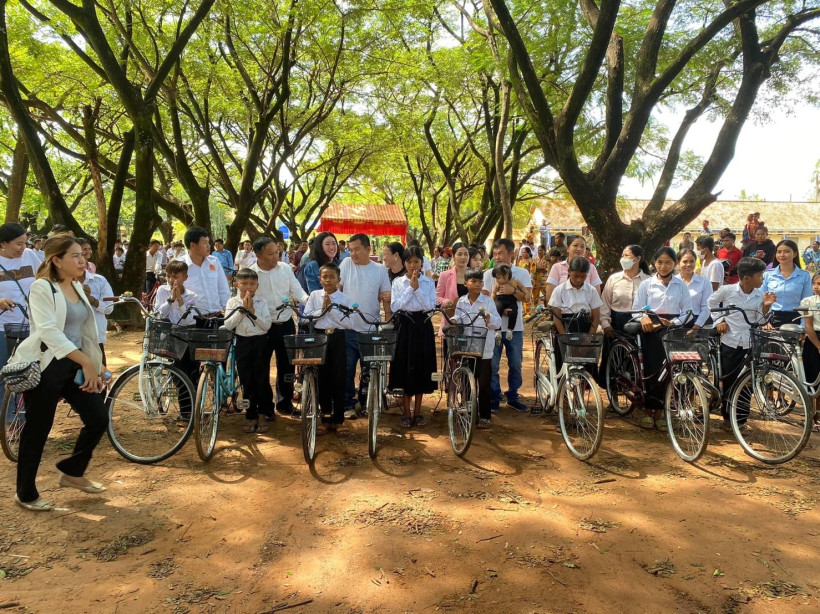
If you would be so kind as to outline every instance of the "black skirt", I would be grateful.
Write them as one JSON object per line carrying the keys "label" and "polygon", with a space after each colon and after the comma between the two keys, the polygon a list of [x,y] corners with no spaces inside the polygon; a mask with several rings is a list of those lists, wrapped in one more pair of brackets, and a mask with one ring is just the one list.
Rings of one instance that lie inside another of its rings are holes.
{"label": "black skirt", "polygon": [[437,368],[435,337],[433,325],[424,312],[411,312],[398,319],[396,352],[390,368],[389,385],[390,389],[401,388],[408,395],[429,394],[437,390],[437,383],[433,381],[431,376]]}
{"label": "black skirt", "polygon": [[803,350],[803,362],[807,384],[812,384],[817,378],[819,372],[820,374],[820,352],[811,342],[808,338],[804,341]]}

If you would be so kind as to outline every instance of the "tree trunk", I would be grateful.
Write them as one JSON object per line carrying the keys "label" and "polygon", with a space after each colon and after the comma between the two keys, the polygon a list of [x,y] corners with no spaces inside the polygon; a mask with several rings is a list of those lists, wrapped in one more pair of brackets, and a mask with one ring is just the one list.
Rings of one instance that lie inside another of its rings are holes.
{"label": "tree trunk", "polygon": [[10,178],[8,188],[5,222],[19,222],[20,211],[29,169],[29,161],[24,140],[19,134],[13,154],[13,160]]}

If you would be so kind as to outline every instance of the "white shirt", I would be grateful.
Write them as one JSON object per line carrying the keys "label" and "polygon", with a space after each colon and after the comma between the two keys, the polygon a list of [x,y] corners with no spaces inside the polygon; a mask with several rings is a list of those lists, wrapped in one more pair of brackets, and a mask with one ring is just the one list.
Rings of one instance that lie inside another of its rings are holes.
{"label": "white shirt", "polygon": [[[490,330],[496,330],[500,327],[502,319],[499,315],[494,302],[488,295],[480,294],[474,303],[471,303],[467,294],[458,299],[455,309],[454,320],[460,323],[469,323],[473,316],[477,314],[481,308],[490,315],[489,322],[485,325],[484,317],[480,317],[475,320],[473,327],[478,328],[487,328]],[[482,359],[492,359],[495,346],[495,336],[488,332],[485,342]]]}
{"label": "white shirt", "polygon": [[105,343],[107,340],[107,320],[106,315],[111,313],[114,309],[114,305],[113,301],[103,301],[103,297],[109,297],[113,296],[113,291],[107,279],[101,275],[91,273],[86,270],[84,284],[89,286],[91,295],[94,298],[98,301],[97,307],[92,307],[94,311],[95,321],[97,326],[99,343]]}
{"label": "white shirt", "polygon": [[160,250],[156,250],[158,251],[153,255],[151,255],[150,251],[146,251],[146,265],[145,269],[147,273],[153,273],[157,274],[161,273],[162,269],[162,264],[163,258]]}
{"label": "white shirt", "polygon": [[122,271],[124,266],[125,256],[117,256],[115,255],[112,257],[113,261],[113,265],[115,270]]}
{"label": "white shirt", "polygon": [[687,285],[691,299],[693,313],[696,317],[694,325],[702,328],[704,324],[708,319],[710,315],[707,299],[713,294],[713,289],[710,281],[700,275],[694,274],[688,284],[679,274],[675,276],[679,278]]}
{"label": "white shirt", "polygon": [[[710,309],[725,307],[732,305],[743,309],[750,322],[763,321],[762,303],[764,294],[762,289],[758,288],[747,294],[742,291],[739,282],[723,286],[714,292],[709,298],[707,302]],[[717,314],[714,320],[716,325],[725,321],[729,326],[729,332],[721,336],[721,343],[734,348],[750,348],[750,327],[745,320],[742,314],[735,312]]]}
{"label": "white shirt", "polygon": [[[680,278],[671,275],[669,286],[664,285],[658,278],[656,274],[643,281],[639,287],[633,302],[633,310],[639,310],[647,306],[656,313],[661,315],[682,314],[692,309],[692,303],[688,288]],[[683,318],[675,318],[672,323],[681,324]]]}
{"label": "white shirt", "polygon": [[812,317],[812,324],[815,331],[820,331],[820,296],[813,295],[802,299],[799,306],[802,308],[816,310],[806,313],[800,313],[805,317]]}
{"label": "white shirt", "polygon": [[[511,266],[512,278],[516,279],[521,283],[524,288],[532,290],[532,284],[530,275],[527,270],[517,266]],[[483,290],[491,295],[496,285],[496,281],[492,274],[492,268],[484,272],[483,285]],[[523,331],[523,310],[522,301],[518,301],[518,313],[514,331]],[[508,328],[507,316],[502,316],[501,328],[506,329]]]}
{"label": "white shirt", "polygon": [[[316,320],[314,326],[316,330],[320,332],[324,329],[353,329],[353,324],[351,318],[345,318],[343,313],[337,309],[331,309],[326,315]],[[323,311],[323,305],[325,297],[325,292],[323,288],[312,292],[308,298],[304,310],[304,314],[310,316],[317,315]],[[333,303],[347,307],[352,307],[352,302],[346,294],[338,290],[330,295],[331,303]]]}
{"label": "white shirt", "polygon": [[721,260],[715,258],[707,265],[702,265],[700,276],[712,282],[718,284],[718,287],[722,286],[724,281],[724,268]]}
{"label": "white shirt", "polygon": [[40,261],[41,262],[43,262],[45,258],[44,252],[40,249],[32,249],[31,251],[35,254]]}
{"label": "white shirt", "polygon": [[[28,311],[27,298],[31,286],[35,279],[36,272],[41,263],[33,250],[26,249],[20,258],[11,259],[0,256],[0,263],[6,270],[0,269],[0,298],[10,299],[24,308]],[[15,308],[0,314],[0,331],[6,323],[22,323],[25,318],[19,309]]]}
{"label": "white shirt", "polygon": [[631,279],[622,271],[614,274],[609,277],[602,292],[603,303],[600,313],[600,322],[603,329],[611,326],[611,315],[613,311],[621,313],[631,311],[635,295],[642,281],[649,278],[649,275],[639,270],[638,274]]}
{"label": "white shirt", "polygon": [[218,259],[210,255],[204,258],[200,266],[193,263],[188,253],[182,259],[188,266],[188,278],[185,284],[186,288],[192,291],[196,296],[196,307],[201,311],[203,315],[223,311],[230,297],[230,291],[221,264]]}
{"label": "white shirt", "polygon": [[265,270],[259,267],[258,262],[254,262],[249,268],[257,272],[259,279],[259,286],[256,294],[264,298],[268,305],[271,313],[272,322],[285,322],[292,319],[294,311],[290,308],[278,310],[286,297],[295,306],[294,298],[298,303],[304,304],[309,297],[296,279],[292,269],[289,265],[279,262],[271,270]]}
{"label": "white shirt", "polygon": [[428,277],[432,277],[433,270],[431,261],[428,257],[424,256],[423,259],[422,269],[421,270],[422,274]]}
{"label": "white shirt", "polygon": [[[271,315],[267,301],[256,293],[253,298],[253,308],[256,320],[251,319],[248,315],[241,311],[237,311],[225,320],[223,328],[230,330],[234,330],[237,336],[246,337],[250,337],[263,335],[268,331],[271,326]],[[229,300],[226,307],[226,314],[238,307],[244,306],[243,299],[238,296],[232,296]]]}
{"label": "white shirt", "polygon": [[577,314],[583,311],[590,312],[594,309],[599,308],[604,304],[597,290],[588,283],[584,282],[580,289],[572,286],[570,281],[567,280],[556,287],[552,294],[548,303],[550,307],[560,308],[562,313]]}
{"label": "white shirt", "polygon": [[[375,320],[380,319],[380,308],[379,293],[391,291],[391,285],[389,279],[387,268],[380,264],[373,262],[363,265],[355,264],[351,258],[347,258],[340,263],[341,279],[341,286],[344,292],[353,302],[358,304],[360,311],[366,315],[368,319]],[[352,329],[361,332],[368,332],[372,327],[364,322],[357,313],[350,317],[353,321]]]}
{"label": "white shirt", "polygon": [[255,254],[252,250],[245,252],[243,249],[237,252],[235,260],[235,265],[238,270],[242,268],[250,268],[257,262],[257,258]]}
{"label": "white shirt", "polygon": [[430,311],[435,307],[436,301],[436,287],[435,283],[432,279],[425,276],[420,276],[418,280],[419,287],[416,291],[411,287],[409,278],[405,275],[395,279],[392,284],[391,307],[392,311],[404,310],[411,312]]}
{"label": "white shirt", "polygon": [[184,320],[182,318],[186,311],[190,305],[195,305],[197,298],[196,294],[186,287],[182,295],[183,305],[181,308],[177,300],[169,305],[168,300],[171,296],[172,292],[169,284],[164,284],[159,287],[155,296],[154,309],[159,313],[161,318],[166,319],[177,325],[186,326],[192,326],[195,322],[194,318],[196,314],[192,310]]}

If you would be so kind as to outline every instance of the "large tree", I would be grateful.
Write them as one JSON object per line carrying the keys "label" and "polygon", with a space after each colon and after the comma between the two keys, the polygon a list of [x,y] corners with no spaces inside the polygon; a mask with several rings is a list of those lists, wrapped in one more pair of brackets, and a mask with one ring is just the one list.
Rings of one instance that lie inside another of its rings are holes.
{"label": "large tree", "polygon": [[[557,171],[593,233],[606,268],[613,269],[623,245],[637,241],[652,251],[692,220],[718,197],[714,189],[733,157],[736,141],[767,81],[780,94],[814,72],[817,56],[818,31],[805,26],[820,16],[819,2],[788,0],[651,0],[623,3],[619,0],[556,0],[549,3],[548,12],[537,17],[528,12],[531,7],[503,0],[489,0],[493,10],[489,24],[503,32],[507,41],[510,79],[540,144],[545,160]],[[644,151],[650,151],[662,159],[655,190],[641,218],[627,223],[620,217],[616,201],[621,181],[631,166],[639,165]],[[692,124],[709,112],[721,120],[710,155],[700,165],[687,190],[670,206],[664,206],[680,168],[686,135]],[[671,140],[659,139],[654,114],[660,109],[687,109]],[[574,48],[568,57],[546,43],[559,38],[575,22]]]}

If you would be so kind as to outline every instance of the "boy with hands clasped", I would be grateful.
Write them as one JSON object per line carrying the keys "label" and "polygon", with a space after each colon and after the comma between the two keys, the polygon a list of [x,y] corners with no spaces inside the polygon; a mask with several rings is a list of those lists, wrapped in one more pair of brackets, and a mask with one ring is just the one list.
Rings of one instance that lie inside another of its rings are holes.
{"label": "boy with hands clasped", "polygon": [[[243,429],[245,433],[266,432],[269,428],[269,424],[274,418],[273,392],[270,384],[269,363],[260,359],[264,352],[267,332],[271,326],[271,314],[266,299],[256,295],[258,287],[258,274],[253,269],[243,268],[236,273],[233,283],[238,293],[227,301],[226,312],[228,314],[238,307],[242,307],[255,316],[255,321],[241,311],[236,311],[225,320],[223,328],[235,331],[236,339],[235,351],[237,372],[243,389],[244,399],[249,403]],[[264,417],[264,422],[259,422],[260,412]]]}

